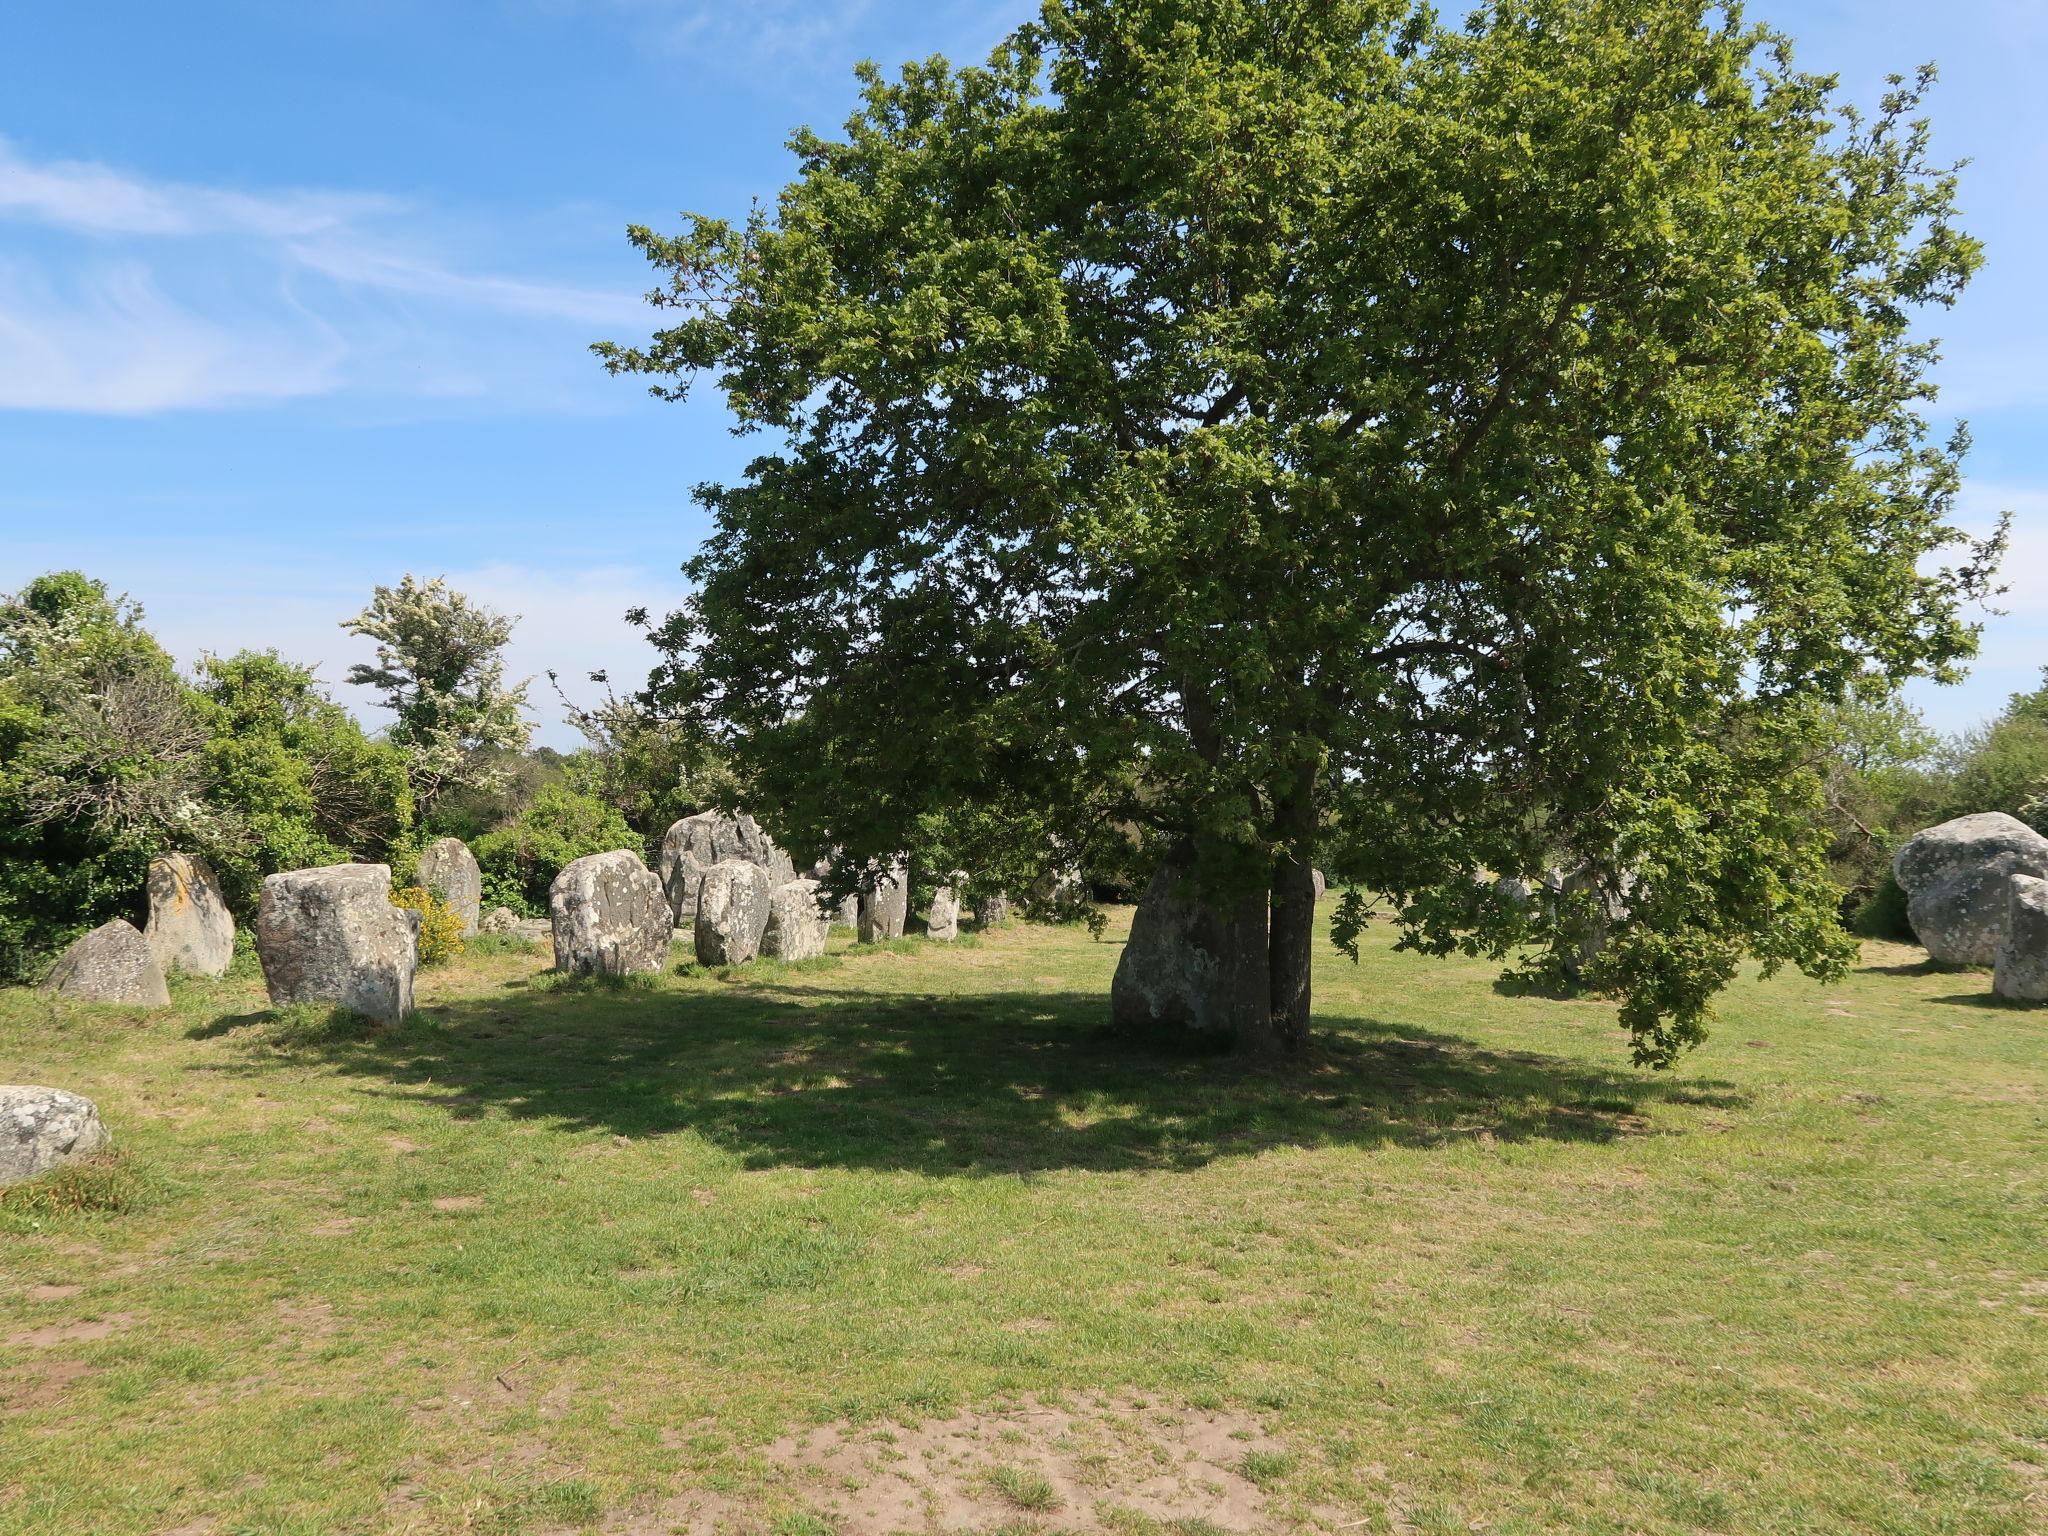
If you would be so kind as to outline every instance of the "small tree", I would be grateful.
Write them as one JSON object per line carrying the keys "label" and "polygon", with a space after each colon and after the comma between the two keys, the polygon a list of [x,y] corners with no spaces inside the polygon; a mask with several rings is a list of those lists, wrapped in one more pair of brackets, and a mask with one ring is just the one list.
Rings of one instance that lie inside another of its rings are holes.
{"label": "small tree", "polygon": [[[1246,962],[1221,1008],[1249,1044],[1296,1046],[1307,1036],[1314,864],[1394,900],[1407,944],[1432,952],[1575,944],[1584,903],[1474,898],[1482,872],[1534,878],[1555,861],[1629,900],[1590,978],[1620,991],[1639,1060],[1664,1064],[1689,1043],[1744,953],[1831,976],[1847,963],[1817,815],[1828,706],[1954,666],[1974,645],[1958,605],[1982,592],[1996,547],[1970,548],[1949,521],[1964,441],[1928,441],[1929,348],[1910,331],[1917,308],[1951,303],[1979,260],[1953,222],[1954,176],[1929,161],[1919,82],[1898,82],[1867,119],[1792,65],[1788,43],[1719,0],[1481,0],[1456,24],[1409,0],[1050,0],[978,70],[913,64],[892,84],[870,67],[843,138],[797,133],[798,179],[743,225],[697,216],[674,238],[635,228],[675,319],[646,346],[599,351],[670,398],[711,373],[744,430],[773,439],[739,483],[704,489],[717,531],[687,568],[699,592],[662,630],[667,697],[717,724],[793,839],[885,858],[928,813],[968,800],[1080,827],[1130,821],[1188,860]],[[1337,937],[1355,939],[1364,906],[1353,892]]]}
{"label": "small tree", "polygon": [[341,627],[377,642],[377,663],[353,665],[348,682],[381,690],[381,704],[396,716],[389,739],[406,750],[414,794],[423,809],[446,789],[459,786],[487,788],[502,780],[508,770],[500,754],[525,748],[532,728],[522,715],[528,682],[506,687],[503,651],[517,622],[450,590],[442,577],[423,582],[408,573],[395,589],[378,586],[368,607]]}

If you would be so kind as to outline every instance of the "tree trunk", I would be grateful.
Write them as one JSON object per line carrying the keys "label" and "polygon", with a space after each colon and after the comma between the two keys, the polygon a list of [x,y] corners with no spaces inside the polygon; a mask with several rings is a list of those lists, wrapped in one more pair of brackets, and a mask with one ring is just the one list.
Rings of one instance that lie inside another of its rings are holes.
{"label": "tree trunk", "polygon": [[1225,965],[1218,983],[1224,994],[1222,1005],[1234,1023],[1233,1031],[1239,1050],[1263,1054],[1287,1048],[1274,1031],[1270,998],[1268,892],[1256,889],[1243,895],[1222,914],[1226,944]]}
{"label": "tree trunk", "polygon": [[1290,1051],[1303,1049],[1309,1037],[1311,1009],[1311,979],[1315,901],[1313,867],[1316,822],[1314,792],[1316,774],[1313,765],[1303,767],[1292,791],[1276,808],[1276,823],[1283,844],[1274,861],[1268,966],[1269,982],[1270,1032],[1278,1048]]}

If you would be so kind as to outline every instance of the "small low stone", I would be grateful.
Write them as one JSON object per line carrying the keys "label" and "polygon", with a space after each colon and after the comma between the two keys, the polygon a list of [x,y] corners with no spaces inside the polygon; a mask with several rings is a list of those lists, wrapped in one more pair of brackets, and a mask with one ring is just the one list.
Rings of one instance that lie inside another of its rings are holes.
{"label": "small low stone", "polygon": [[115,919],[85,934],[66,949],[43,983],[45,991],[86,1002],[147,1007],[166,1006],[170,1001],[164,973],[141,932],[124,920]]}
{"label": "small low stone", "polygon": [[91,1155],[111,1145],[111,1137],[96,1106],[88,1099],[63,1089],[26,1085],[0,1085],[0,1187],[34,1177],[66,1162]]}

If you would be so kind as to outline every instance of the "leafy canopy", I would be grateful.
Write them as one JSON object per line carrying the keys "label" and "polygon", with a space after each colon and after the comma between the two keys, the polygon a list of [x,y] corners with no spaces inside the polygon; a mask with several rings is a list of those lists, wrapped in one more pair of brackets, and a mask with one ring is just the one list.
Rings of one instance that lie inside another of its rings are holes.
{"label": "leafy canopy", "polygon": [[[1997,547],[1968,545],[1949,521],[1964,440],[1929,440],[1930,346],[1912,330],[1917,310],[1953,302],[1980,258],[1953,221],[1954,174],[1929,161],[1922,74],[1861,116],[1739,7],[1698,0],[1492,0],[1457,25],[1402,0],[1053,0],[977,69],[913,63],[893,82],[866,68],[863,104],[838,139],[797,132],[798,178],[743,222],[693,215],[675,236],[634,228],[674,321],[643,346],[597,349],[671,399],[708,373],[762,451],[738,483],[701,489],[718,529],[688,567],[699,594],[661,629],[660,695],[722,732],[759,803],[775,805],[791,844],[882,857],[950,805],[1023,806],[1016,836],[1129,823],[1192,853],[1217,902],[1272,888],[1274,965],[1308,919],[1295,895],[1316,852],[1341,877],[1390,896],[1412,946],[1491,953],[1575,942],[1597,892],[1626,893],[1626,915],[1588,974],[1622,993],[1639,1060],[1662,1064],[1699,1037],[1711,997],[1748,953],[1828,976],[1846,964],[1818,812],[1829,706],[1957,667],[1975,640],[1959,609],[1983,590]],[[1482,871],[1534,878],[1553,865],[1586,875],[1579,896],[1514,901],[1474,886]]]}

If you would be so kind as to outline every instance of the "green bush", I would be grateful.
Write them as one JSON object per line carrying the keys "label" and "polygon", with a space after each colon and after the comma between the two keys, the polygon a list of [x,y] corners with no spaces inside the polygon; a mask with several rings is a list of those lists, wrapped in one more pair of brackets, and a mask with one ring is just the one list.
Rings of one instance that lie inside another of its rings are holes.
{"label": "green bush", "polygon": [[482,869],[486,908],[500,903],[531,916],[546,912],[549,885],[564,865],[581,856],[619,849],[639,850],[642,842],[615,807],[559,781],[543,788],[528,808],[512,822],[477,839],[473,851]]}
{"label": "green bush", "polygon": [[1848,917],[1849,930],[1860,937],[1909,943],[1918,942],[1907,916],[1907,894],[1887,872],[1868,897],[1855,907]]}
{"label": "green bush", "polygon": [[435,966],[457,957],[464,952],[463,919],[439,893],[417,885],[410,885],[394,890],[390,899],[395,906],[420,912],[421,918],[418,939],[418,959],[421,966]]}

